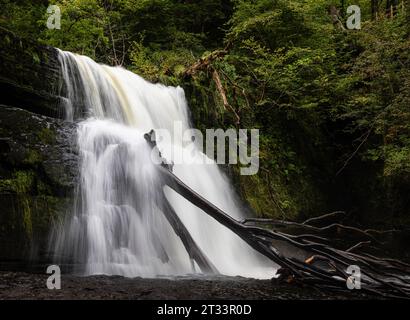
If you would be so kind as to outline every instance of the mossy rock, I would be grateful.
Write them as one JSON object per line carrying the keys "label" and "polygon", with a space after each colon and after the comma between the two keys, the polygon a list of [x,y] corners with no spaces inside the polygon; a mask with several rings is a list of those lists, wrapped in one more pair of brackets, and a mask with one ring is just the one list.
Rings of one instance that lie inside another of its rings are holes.
{"label": "mossy rock", "polygon": [[38,255],[47,251],[48,234],[53,223],[61,218],[70,207],[74,188],[77,184],[78,164],[78,157],[75,145],[76,128],[75,124],[39,115],[17,108],[0,105],[0,205],[2,209],[0,213],[0,259],[24,259]]}
{"label": "mossy rock", "polygon": [[0,90],[7,93],[0,96],[0,104],[4,104],[25,109],[40,114],[58,118],[64,114],[60,108],[62,99],[59,95],[60,88],[62,84],[62,80],[60,67],[58,59],[58,51],[54,48],[40,45],[36,42],[29,39],[21,39],[10,32],[0,28]]}

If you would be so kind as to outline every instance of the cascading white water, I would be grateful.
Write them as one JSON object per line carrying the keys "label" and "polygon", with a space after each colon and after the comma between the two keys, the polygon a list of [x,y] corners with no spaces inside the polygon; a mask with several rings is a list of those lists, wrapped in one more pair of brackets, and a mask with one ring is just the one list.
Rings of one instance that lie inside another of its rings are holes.
{"label": "cascading white water", "polygon": [[[80,171],[81,179],[73,214],[68,217],[54,239],[56,252],[59,256],[68,257],[85,268],[84,274],[102,274],[151,277],[161,275],[181,275],[199,271],[196,265],[195,271],[181,241],[176,235],[161,211],[164,191],[157,170],[150,157],[151,150],[142,135],[152,129],[166,129],[172,133],[175,121],[182,123],[183,130],[190,127],[188,109],[183,90],[179,87],[169,87],[150,83],[123,68],[100,65],[87,57],[59,51],[67,99],[64,106],[68,120],[80,120],[78,130],[78,145],[82,160]],[[166,197],[198,245],[222,274],[267,278],[274,274],[274,267],[271,262],[254,251],[236,235],[221,225],[169,188],[165,187]],[[229,214],[238,219],[242,218],[241,209],[235,201],[235,195],[227,179],[215,164],[208,165],[192,164],[176,164],[173,170],[176,175],[194,190]],[[159,144],[159,149],[171,147]],[[172,155],[164,154],[169,159]],[[205,156],[197,152],[197,156]]]}

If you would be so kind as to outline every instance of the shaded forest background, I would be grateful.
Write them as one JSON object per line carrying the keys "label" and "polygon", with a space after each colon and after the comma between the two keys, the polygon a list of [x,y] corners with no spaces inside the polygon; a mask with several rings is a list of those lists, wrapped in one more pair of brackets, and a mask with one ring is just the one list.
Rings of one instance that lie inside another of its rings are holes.
{"label": "shaded forest background", "polygon": [[[242,197],[261,216],[290,219],[299,219],[333,210],[346,210],[356,223],[384,227],[410,226],[409,197],[410,189],[410,9],[404,1],[358,0],[206,0],[202,1],[176,0],[100,0],[16,1],[1,0],[0,27],[11,31],[18,36],[88,56],[99,62],[111,65],[121,65],[153,82],[182,86],[185,90],[196,128],[260,128],[260,171],[255,176],[240,176],[237,168],[228,168]],[[359,5],[362,13],[362,30],[345,29],[346,9],[349,4]],[[58,4],[62,14],[61,30],[46,29],[47,7],[51,4]]]}

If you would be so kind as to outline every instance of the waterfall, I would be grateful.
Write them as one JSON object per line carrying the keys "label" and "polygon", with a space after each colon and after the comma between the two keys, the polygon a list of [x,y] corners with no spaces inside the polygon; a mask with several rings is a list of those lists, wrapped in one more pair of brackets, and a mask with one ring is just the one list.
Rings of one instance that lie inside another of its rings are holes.
{"label": "waterfall", "polygon": [[[187,103],[182,88],[149,83],[139,76],[120,67],[111,67],[98,64],[90,58],[66,52],[58,51],[64,82],[63,93],[67,98],[63,104],[67,120],[78,122],[77,143],[81,157],[80,182],[76,193],[74,209],[66,218],[52,239],[56,256],[69,259],[79,266],[82,273],[87,275],[98,274],[151,277],[162,275],[181,275],[199,272],[198,266],[192,263],[186,250],[161,211],[164,194],[200,248],[222,274],[266,278],[274,274],[273,264],[251,248],[236,235],[215,221],[172,190],[163,186],[159,175],[150,157],[151,149],[142,135],[152,129],[165,129],[173,132],[175,122],[179,122],[184,130],[191,127]],[[175,164],[173,172],[191,188],[236,219],[244,218],[234,192],[228,180],[215,163],[209,164]],[[163,149],[167,158],[173,156],[166,153],[167,146],[159,144],[159,150]],[[206,156],[198,152],[191,157]]]}

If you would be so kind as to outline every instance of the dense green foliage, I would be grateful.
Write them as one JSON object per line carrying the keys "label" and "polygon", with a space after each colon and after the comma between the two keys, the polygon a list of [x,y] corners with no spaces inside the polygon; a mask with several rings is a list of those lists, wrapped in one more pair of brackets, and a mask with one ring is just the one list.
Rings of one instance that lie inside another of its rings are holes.
{"label": "dense green foliage", "polygon": [[[344,209],[354,214],[359,222],[400,225],[409,222],[410,162],[410,8],[400,1],[394,15],[385,11],[385,1],[380,1],[377,14],[371,12],[371,0],[344,1],[332,0],[206,0],[202,1],[174,0],[64,0],[54,2],[62,8],[62,30],[48,30],[45,26],[47,1],[2,1],[1,25],[19,35],[36,39],[41,42],[90,56],[103,63],[125,66],[152,81],[184,86],[198,128],[225,127],[259,128],[261,132],[261,168],[257,176],[235,176],[241,194],[259,214],[288,218],[321,213],[326,210]],[[346,7],[351,4],[359,4],[362,12],[362,30],[349,30],[333,23],[329,8],[333,6],[340,9],[338,19],[344,24],[347,17]],[[210,63],[187,75],[186,70],[200,58]],[[223,92],[216,86],[215,75],[220,78]],[[223,105],[222,94],[227,96],[229,107]]]}

